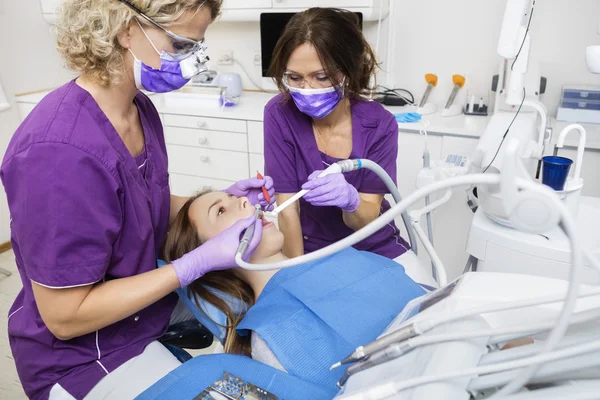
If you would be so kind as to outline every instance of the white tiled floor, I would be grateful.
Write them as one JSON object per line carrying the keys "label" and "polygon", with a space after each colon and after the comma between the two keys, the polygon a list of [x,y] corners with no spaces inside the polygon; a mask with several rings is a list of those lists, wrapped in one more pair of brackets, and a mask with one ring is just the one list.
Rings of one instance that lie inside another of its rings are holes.
{"label": "white tiled floor", "polygon": [[14,362],[9,346],[7,332],[7,318],[9,309],[22,286],[19,274],[18,274],[13,252],[11,251],[0,254],[0,267],[8,270],[13,273],[10,277],[6,277],[0,273],[0,399],[15,400],[26,399],[16,371]]}
{"label": "white tiled floor", "polygon": [[[0,273],[0,399],[13,400],[26,400],[27,398],[24,393],[17,374],[9,345],[7,331],[7,318],[9,309],[22,286],[20,277],[18,273],[13,252],[9,251],[4,253],[0,254],[0,267],[12,272],[11,277],[6,277]],[[211,353],[218,349],[214,343],[210,348],[196,351],[192,350],[186,350],[194,356]]]}

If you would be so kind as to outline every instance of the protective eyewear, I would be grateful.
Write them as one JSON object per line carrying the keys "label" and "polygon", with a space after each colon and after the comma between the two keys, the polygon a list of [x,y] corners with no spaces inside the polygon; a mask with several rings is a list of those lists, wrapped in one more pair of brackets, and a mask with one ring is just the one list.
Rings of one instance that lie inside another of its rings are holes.
{"label": "protective eyewear", "polygon": [[323,72],[318,72],[310,74],[306,77],[294,72],[285,72],[283,77],[284,82],[288,87],[299,88],[304,88],[305,84],[314,89],[328,88],[333,86],[331,79]]}
{"label": "protective eyewear", "polygon": [[[185,37],[180,36],[170,31],[146,15],[138,8],[127,0],[118,0],[131,9],[141,17],[152,25],[163,31],[172,39],[174,52],[173,55],[180,59],[184,59],[194,53],[207,51],[203,40],[199,42]],[[202,3],[201,7],[205,3]]]}

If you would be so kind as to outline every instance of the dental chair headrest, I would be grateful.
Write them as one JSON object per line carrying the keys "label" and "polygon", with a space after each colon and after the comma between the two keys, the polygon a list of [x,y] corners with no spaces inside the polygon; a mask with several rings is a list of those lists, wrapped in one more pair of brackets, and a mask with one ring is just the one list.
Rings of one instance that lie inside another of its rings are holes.
{"label": "dental chair headrest", "polygon": [[[192,313],[199,322],[205,327],[223,344],[227,333],[227,318],[225,314],[213,305],[193,294],[188,293],[188,287],[176,289],[176,292],[180,299]],[[220,297],[229,304],[233,312],[241,313],[247,309],[246,304],[240,300],[232,297],[226,294],[211,288],[206,288],[216,295]],[[162,260],[157,260],[157,264],[159,268],[168,264]]]}

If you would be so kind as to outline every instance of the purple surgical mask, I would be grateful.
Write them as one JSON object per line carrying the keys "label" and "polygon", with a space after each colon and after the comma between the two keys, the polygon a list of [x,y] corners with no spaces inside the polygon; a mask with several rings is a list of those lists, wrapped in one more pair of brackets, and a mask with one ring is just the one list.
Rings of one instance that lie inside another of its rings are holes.
{"label": "purple surgical mask", "polygon": [[206,46],[204,46],[197,52],[182,56],[170,54],[165,51],[159,52],[150,39],[140,24],[142,31],[156,52],[160,55],[161,65],[159,69],[155,69],[147,65],[140,60],[129,50],[134,58],[134,75],[136,87],[141,90],[143,89],[155,93],[161,93],[170,92],[181,88],[188,83],[193,76],[207,70],[205,64],[208,60],[205,54]]}
{"label": "purple surgical mask", "polygon": [[315,119],[320,119],[325,117],[331,113],[336,107],[343,97],[343,93],[340,87],[333,86],[329,88],[319,89],[304,89],[289,87],[288,85],[288,89],[296,105],[300,111]]}

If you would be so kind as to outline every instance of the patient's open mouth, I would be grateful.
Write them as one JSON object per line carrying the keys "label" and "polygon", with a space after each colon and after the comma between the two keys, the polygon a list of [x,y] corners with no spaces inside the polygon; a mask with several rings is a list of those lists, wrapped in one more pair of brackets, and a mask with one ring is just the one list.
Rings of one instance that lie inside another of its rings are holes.
{"label": "patient's open mouth", "polygon": [[264,227],[270,227],[274,226],[274,223],[266,220],[265,216],[263,212],[260,213],[260,218],[262,221],[263,228]]}

